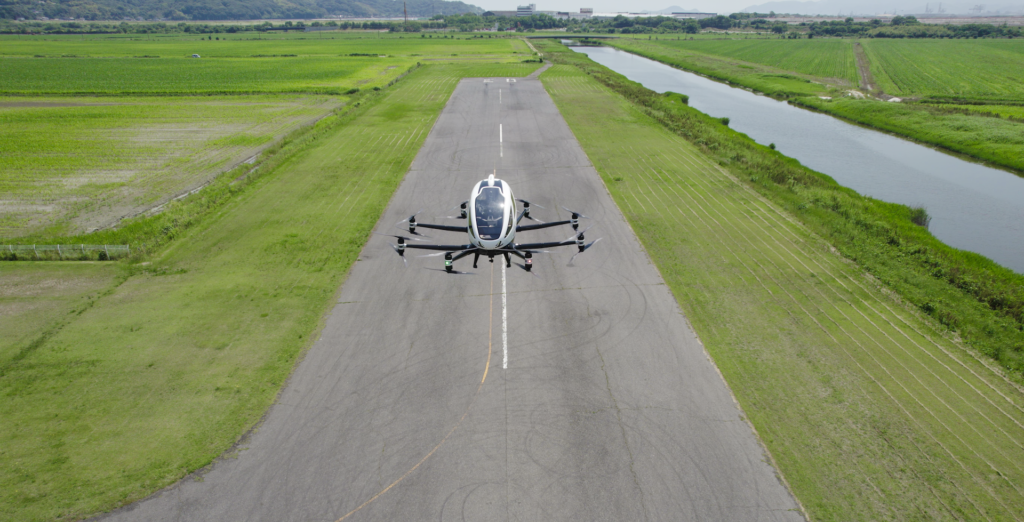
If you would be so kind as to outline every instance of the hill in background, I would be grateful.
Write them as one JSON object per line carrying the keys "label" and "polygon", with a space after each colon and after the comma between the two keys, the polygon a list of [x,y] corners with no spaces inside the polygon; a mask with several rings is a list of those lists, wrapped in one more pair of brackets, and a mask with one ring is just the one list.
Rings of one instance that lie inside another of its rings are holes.
{"label": "hill in background", "polygon": [[[45,18],[54,19],[117,20],[142,18],[148,20],[239,20],[276,19],[310,19],[331,16],[368,17],[394,17],[403,15],[403,2],[399,0],[44,0],[0,0],[0,19],[24,18],[28,20]],[[433,0],[406,0],[409,17],[428,17],[439,14],[483,13],[482,8],[459,1]]]}

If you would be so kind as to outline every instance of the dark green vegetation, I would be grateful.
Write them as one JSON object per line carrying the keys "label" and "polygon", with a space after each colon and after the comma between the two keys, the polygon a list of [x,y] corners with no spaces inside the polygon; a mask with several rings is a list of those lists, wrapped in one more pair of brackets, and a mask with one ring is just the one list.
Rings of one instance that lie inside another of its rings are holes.
{"label": "dark green vegetation", "polygon": [[[735,132],[668,96],[658,95],[555,43],[539,48],[556,66],[541,76],[559,108],[718,365],[781,472],[813,520],[1014,519],[1024,508],[1019,488],[1024,480],[1024,400],[1020,384],[1020,305],[1023,279],[983,259],[942,246],[913,221],[924,217],[908,208],[864,198]],[[953,272],[1017,302],[1015,309],[982,304],[963,281],[950,283]],[[978,352],[1001,347],[1009,379]]]}
{"label": "dark green vegetation", "polygon": [[[823,40],[729,41],[614,40],[608,44],[673,66],[746,87],[797,104],[937,146],[1024,174],[1024,155],[1020,154],[1024,143],[1024,124],[1017,116],[1016,109],[1024,103],[1024,40]],[[857,99],[849,94],[859,81],[853,49],[859,42],[875,85],[865,85],[866,79],[860,80],[862,90],[881,99]],[[1003,105],[1003,110],[982,110],[966,104]],[[901,103],[882,102],[892,96],[902,97]]]}
{"label": "dark green vegetation", "polygon": [[1012,168],[1019,173],[1024,173],[1024,122],[943,107],[925,104],[888,103],[871,100],[842,99],[826,101],[815,98],[805,98],[791,101],[802,106],[812,108],[859,123],[909,137],[921,142],[937,145],[948,150],[959,152],[995,165]]}
{"label": "dark green vegetation", "polygon": [[[0,6],[0,18],[13,19],[20,18],[35,19],[38,15],[53,19],[118,20],[129,18],[184,20],[224,20],[301,19],[322,18],[329,15],[365,17],[391,17],[403,15],[403,4],[386,0],[247,0],[181,0],[169,2],[158,0],[88,0],[39,2],[35,0],[5,0]],[[437,0],[407,0],[409,16],[431,16],[438,13],[448,14],[468,12],[482,12],[480,8],[459,1]]]}

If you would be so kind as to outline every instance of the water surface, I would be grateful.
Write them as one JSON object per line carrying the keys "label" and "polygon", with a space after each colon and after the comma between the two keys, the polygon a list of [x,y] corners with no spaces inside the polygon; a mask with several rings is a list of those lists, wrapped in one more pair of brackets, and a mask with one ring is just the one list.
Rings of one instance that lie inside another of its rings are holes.
{"label": "water surface", "polygon": [[574,47],[575,51],[587,54],[591,59],[657,92],[671,91],[689,95],[689,105],[713,117],[728,117],[732,128],[765,145],[775,143],[779,151],[863,194],[886,201],[925,207],[932,217],[930,230],[937,238],[954,247],[979,253],[1020,273],[1024,273],[1024,179],[1008,172],[969,162],[903,139],[847,123],[833,117],[797,108],[786,103],[736,88],[635,55],[608,47]]}

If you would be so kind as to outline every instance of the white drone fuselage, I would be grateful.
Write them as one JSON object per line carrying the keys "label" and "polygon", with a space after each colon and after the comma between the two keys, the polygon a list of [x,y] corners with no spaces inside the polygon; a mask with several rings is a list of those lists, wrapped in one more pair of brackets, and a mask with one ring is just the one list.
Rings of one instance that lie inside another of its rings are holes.
{"label": "white drone fuselage", "polygon": [[470,243],[479,248],[487,250],[501,249],[512,244],[515,238],[517,210],[514,196],[510,187],[506,182],[496,179],[492,173],[486,180],[482,180],[475,185],[468,202],[469,220],[468,232]]}

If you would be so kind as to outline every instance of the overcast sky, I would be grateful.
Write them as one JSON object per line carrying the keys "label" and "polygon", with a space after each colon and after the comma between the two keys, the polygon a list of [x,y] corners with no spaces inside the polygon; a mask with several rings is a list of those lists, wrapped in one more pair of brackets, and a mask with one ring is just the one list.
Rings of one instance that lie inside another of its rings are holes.
{"label": "overcast sky", "polygon": [[[523,0],[524,4],[536,3],[538,10],[547,11],[566,11],[579,12],[580,7],[592,7],[595,12],[635,12],[645,10],[657,11],[676,5],[688,10],[693,9],[700,11],[726,14],[739,11],[749,6],[762,3],[767,0],[699,0],[688,1],[674,0],[663,1],[655,0]],[[515,10],[518,4],[515,0],[463,0],[488,10]]]}

